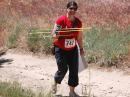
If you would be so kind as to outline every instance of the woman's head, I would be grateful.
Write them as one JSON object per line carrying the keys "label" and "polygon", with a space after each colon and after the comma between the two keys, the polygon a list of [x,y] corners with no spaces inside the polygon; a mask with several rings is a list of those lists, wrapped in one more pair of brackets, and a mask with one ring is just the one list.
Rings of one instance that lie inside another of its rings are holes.
{"label": "woman's head", "polygon": [[78,7],[77,3],[75,1],[71,1],[67,3],[67,9],[68,9],[72,10],[77,11]]}

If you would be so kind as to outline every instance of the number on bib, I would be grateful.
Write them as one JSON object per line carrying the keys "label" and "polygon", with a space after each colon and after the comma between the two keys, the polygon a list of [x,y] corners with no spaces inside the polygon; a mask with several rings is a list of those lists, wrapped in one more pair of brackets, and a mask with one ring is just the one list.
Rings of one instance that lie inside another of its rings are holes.
{"label": "number on bib", "polygon": [[75,39],[65,39],[65,48],[71,48],[75,46]]}

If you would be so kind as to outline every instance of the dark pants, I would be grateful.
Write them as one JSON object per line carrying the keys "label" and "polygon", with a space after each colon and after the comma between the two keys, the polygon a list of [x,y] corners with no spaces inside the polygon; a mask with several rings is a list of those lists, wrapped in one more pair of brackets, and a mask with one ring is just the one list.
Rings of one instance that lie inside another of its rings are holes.
{"label": "dark pants", "polygon": [[69,51],[67,51],[60,49],[61,48],[55,46],[55,56],[58,68],[58,70],[55,75],[54,78],[56,82],[56,83],[60,84],[68,70],[69,68],[69,75],[68,84],[69,86],[76,87],[78,84],[79,79],[78,78],[78,50],[76,46],[73,50]]}

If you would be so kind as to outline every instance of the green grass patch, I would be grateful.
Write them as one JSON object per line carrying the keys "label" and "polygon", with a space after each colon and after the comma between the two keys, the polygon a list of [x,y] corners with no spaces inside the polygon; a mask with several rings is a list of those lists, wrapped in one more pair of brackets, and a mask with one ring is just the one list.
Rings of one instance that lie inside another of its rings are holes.
{"label": "green grass patch", "polygon": [[5,97],[53,97],[51,93],[46,93],[42,92],[38,93],[37,94],[32,91],[33,90],[27,89],[22,88],[20,84],[16,82],[10,83],[12,82],[0,82],[0,96]]}

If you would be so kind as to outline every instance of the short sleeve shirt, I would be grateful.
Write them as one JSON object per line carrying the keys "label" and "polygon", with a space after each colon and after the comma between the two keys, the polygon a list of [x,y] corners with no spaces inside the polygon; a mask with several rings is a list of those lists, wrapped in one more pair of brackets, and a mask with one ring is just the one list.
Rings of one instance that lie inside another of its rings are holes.
{"label": "short sleeve shirt", "polygon": [[[77,28],[81,28],[82,26],[82,24],[80,20],[78,19],[80,18],[75,17],[75,20],[73,22],[66,17],[68,16],[62,16],[60,17],[56,20],[56,24],[61,27],[61,31],[57,34],[62,36],[60,37],[62,38],[56,39],[54,39],[54,42],[53,42],[55,46],[57,46],[62,49],[68,51],[74,49],[76,45],[76,40],[77,42],[78,34],[81,32],[74,30],[76,29],[72,29],[72,28],[76,28],[77,30]],[[62,30],[63,29],[65,30]]]}

